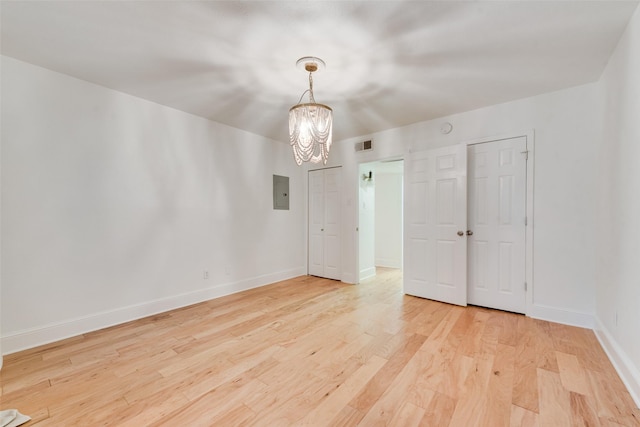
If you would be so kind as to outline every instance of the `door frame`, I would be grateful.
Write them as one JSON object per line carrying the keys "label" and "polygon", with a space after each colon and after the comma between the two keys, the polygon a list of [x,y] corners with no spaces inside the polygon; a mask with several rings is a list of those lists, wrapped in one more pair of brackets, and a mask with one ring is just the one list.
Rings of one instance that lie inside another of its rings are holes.
{"label": "door frame", "polygon": [[525,280],[526,286],[525,295],[526,301],[524,314],[527,316],[532,312],[532,307],[534,303],[534,282],[533,267],[534,259],[533,255],[534,241],[534,192],[535,134],[533,129],[523,132],[517,132],[501,134],[469,140],[463,142],[467,146],[476,144],[485,143],[521,137],[526,139],[527,154],[526,171],[526,184],[525,209],[527,221],[525,228]]}
{"label": "door frame", "polygon": [[[360,276],[361,273],[360,258],[361,235],[360,212],[362,200],[360,198],[360,192],[359,190],[362,178],[360,168],[362,165],[369,164],[383,163],[388,162],[405,161],[405,154],[404,154],[380,158],[365,160],[360,160],[355,163],[356,167],[355,166],[356,177],[354,182],[356,182],[356,189],[355,198],[356,202],[355,217],[355,251],[355,263],[356,271],[354,284],[359,284],[361,279]],[[402,217],[401,237],[404,238],[404,221]],[[403,270],[404,266],[404,252],[401,258],[401,265],[400,270]],[[404,181],[404,169],[402,175]],[[404,200],[403,202],[402,209],[404,209]]]}

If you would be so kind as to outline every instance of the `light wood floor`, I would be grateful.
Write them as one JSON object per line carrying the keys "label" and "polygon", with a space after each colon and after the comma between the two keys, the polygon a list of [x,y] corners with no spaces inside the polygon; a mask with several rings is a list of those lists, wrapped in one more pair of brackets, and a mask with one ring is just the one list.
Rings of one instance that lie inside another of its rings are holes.
{"label": "light wood floor", "polygon": [[389,425],[462,426],[640,426],[640,414],[591,331],[531,319],[518,315],[474,307],[463,308],[402,295],[400,273],[384,269],[377,278],[357,286],[311,277],[301,277],[7,356],[1,373],[2,409],[16,408],[34,419],[25,426],[135,426],[160,425],[183,426]]}

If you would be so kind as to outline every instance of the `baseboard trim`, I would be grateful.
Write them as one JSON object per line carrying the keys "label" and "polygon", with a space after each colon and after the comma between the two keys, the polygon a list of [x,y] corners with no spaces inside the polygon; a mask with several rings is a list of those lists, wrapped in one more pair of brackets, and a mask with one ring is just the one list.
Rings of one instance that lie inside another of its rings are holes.
{"label": "baseboard trim", "polygon": [[379,258],[375,260],[375,262],[376,266],[388,268],[393,268],[400,269],[402,266],[402,260],[392,259]]}
{"label": "baseboard trim", "polygon": [[375,267],[371,267],[366,269],[360,270],[360,275],[359,273],[360,281],[376,276],[376,269]]}
{"label": "baseboard trim", "polygon": [[594,329],[594,315],[586,313],[573,311],[554,307],[536,304],[533,304],[527,315],[530,317],[542,320],[590,329]]}
{"label": "baseboard trim", "polygon": [[630,394],[638,408],[640,408],[640,373],[631,360],[619,345],[615,339],[603,324],[598,317],[596,319],[596,326],[594,330],[596,336],[611,362]]}
{"label": "baseboard trim", "polygon": [[306,274],[306,267],[297,268],[218,285],[208,288],[107,311],[85,316],[13,333],[2,337],[1,347],[4,355],[9,354],[105,328],[198,303],[288,279]]}

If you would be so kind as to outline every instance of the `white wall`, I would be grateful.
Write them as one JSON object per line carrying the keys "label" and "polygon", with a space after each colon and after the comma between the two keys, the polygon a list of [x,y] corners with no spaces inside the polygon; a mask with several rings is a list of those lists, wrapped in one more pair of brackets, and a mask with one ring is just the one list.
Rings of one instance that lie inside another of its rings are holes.
{"label": "white wall", "polygon": [[[303,171],[293,163],[289,146],[6,57],[2,61],[2,324],[2,350],[7,353],[123,321],[305,273],[306,269]],[[272,210],[272,174],[290,176],[291,211]],[[205,281],[203,271],[210,272]]]}
{"label": "white wall", "polygon": [[402,226],[403,220],[403,174],[402,170],[403,162],[394,162],[392,163],[378,163],[375,172],[375,196],[376,200],[375,211],[375,265],[381,267],[402,268],[402,240],[403,230]]}
{"label": "white wall", "polygon": [[640,77],[640,9],[637,9],[608,64],[600,82],[600,87],[603,104],[602,138],[599,155],[599,191],[594,199],[598,201],[597,254],[596,306],[597,310],[597,333],[634,397],[636,404],[640,405],[640,185]]}
{"label": "white wall", "polygon": [[[349,204],[357,196],[357,164],[388,158],[403,156],[406,149],[418,150],[443,146],[495,135],[520,134],[535,130],[534,237],[533,302],[529,316],[592,328],[595,311],[595,235],[588,230],[595,230],[594,189],[597,183],[599,124],[598,91],[595,83],[534,97],[484,108],[436,120],[428,121],[338,143],[330,156],[332,164],[342,165],[345,174],[344,199],[345,217],[348,221],[355,216],[348,213],[353,209]],[[345,224],[343,252],[355,251],[355,223]],[[372,138],[374,146],[373,151],[356,153],[353,148],[354,142]],[[345,261],[345,276],[356,276],[354,260]],[[444,121],[452,122],[454,130],[445,136],[438,130]]]}

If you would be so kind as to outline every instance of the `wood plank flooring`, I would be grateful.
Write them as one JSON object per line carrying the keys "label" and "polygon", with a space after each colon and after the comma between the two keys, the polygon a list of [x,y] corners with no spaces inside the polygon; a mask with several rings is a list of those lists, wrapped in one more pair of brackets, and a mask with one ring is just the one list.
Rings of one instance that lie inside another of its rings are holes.
{"label": "wood plank flooring", "polygon": [[25,426],[290,426],[505,426],[640,426],[640,413],[591,331],[527,318],[519,315],[475,307],[462,308],[402,294],[400,272],[380,269],[377,277],[358,286],[312,277],[304,276],[6,356],[0,379],[2,409],[16,408],[34,419]]}

